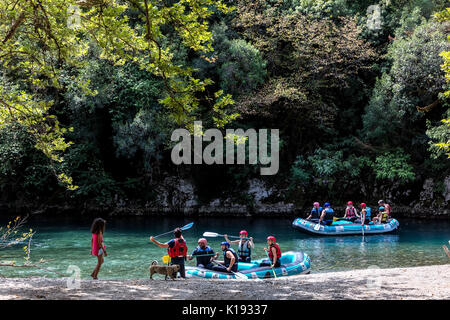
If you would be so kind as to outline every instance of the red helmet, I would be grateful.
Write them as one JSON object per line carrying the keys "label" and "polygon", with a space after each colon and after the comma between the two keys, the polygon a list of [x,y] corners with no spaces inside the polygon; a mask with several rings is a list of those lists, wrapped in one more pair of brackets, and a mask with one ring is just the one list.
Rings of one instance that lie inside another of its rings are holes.
{"label": "red helmet", "polygon": [[353,202],[352,201],[348,201],[347,204],[348,205],[353,205]]}
{"label": "red helmet", "polygon": [[269,236],[268,235],[267,240],[272,240],[270,241],[276,242],[276,238],[273,236]]}
{"label": "red helmet", "polygon": [[244,234],[244,235],[248,236],[248,232],[245,230],[241,230],[239,234],[240,235]]}
{"label": "red helmet", "polygon": [[206,247],[207,244],[207,240],[205,238],[201,238],[198,240],[198,244],[199,244],[203,243]]}
{"label": "red helmet", "polygon": [[319,208],[320,206],[319,202],[314,202],[313,205],[314,207]]}
{"label": "red helmet", "polygon": [[363,209],[364,207],[365,209],[366,205],[365,203],[361,203],[360,205]]}

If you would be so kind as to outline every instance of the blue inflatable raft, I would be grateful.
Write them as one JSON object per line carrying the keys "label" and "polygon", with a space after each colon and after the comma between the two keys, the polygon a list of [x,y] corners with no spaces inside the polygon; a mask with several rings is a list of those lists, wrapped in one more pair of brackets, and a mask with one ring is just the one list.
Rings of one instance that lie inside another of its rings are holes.
{"label": "blue inflatable raft", "polygon": [[364,235],[375,234],[380,234],[392,232],[398,229],[400,223],[395,219],[390,219],[387,223],[377,224],[371,224],[362,226],[361,224],[354,223],[347,221],[336,221],[330,226],[326,226],[304,219],[298,218],[293,221],[292,226],[296,229],[302,232],[315,235],[329,235],[333,236],[350,235],[362,235],[364,227]]}
{"label": "blue inflatable raft", "polygon": [[[280,259],[281,266],[273,269],[277,277],[287,276],[301,274],[306,274],[310,272],[311,261],[309,256],[302,252],[298,252],[288,251],[290,252],[283,253]],[[269,267],[261,267],[259,266],[263,259],[258,260],[248,263],[238,262],[238,272],[246,276],[250,279],[255,279],[274,278],[273,270]],[[191,278],[222,279],[235,279],[236,277],[234,274],[230,273],[219,272],[203,268],[195,267],[186,267],[186,277]]]}

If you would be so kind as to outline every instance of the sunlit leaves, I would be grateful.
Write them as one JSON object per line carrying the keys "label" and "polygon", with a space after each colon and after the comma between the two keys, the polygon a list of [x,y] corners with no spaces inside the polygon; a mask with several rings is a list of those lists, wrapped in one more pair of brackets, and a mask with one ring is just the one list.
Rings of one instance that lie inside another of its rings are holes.
{"label": "sunlit leaves", "polygon": [[[213,82],[207,79],[201,80],[193,77],[193,70],[187,66],[174,64],[173,53],[169,46],[165,45],[165,31],[169,26],[175,30],[184,45],[193,51],[206,52],[212,51],[212,41],[207,19],[212,15],[214,7],[225,14],[233,10],[220,1],[206,0],[182,0],[171,4],[163,1],[139,0],[120,1],[116,0],[92,1],[31,0],[23,1],[3,0],[0,4],[0,47],[1,67],[9,75],[14,74],[15,80],[21,83],[20,89],[0,82],[0,127],[12,123],[19,123],[27,128],[34,135],[37,142],[36,147],[44,152],[52,161],[63,162],[63,152],[71,145],[63,137],[67,129],[62,127],[54,116],[50,115],[53,102],[47,99],[44,92],[51,88],[64,92],[65,88],[61,81],[63,69],[72,68],[79,70],[86,66],[86,56],[93,43],[101,49],[99,53],[101,58],[106,59],[117,65],[122,65],[128,62],[136,63],[141,68],[163,79],[165,86],[165,96],[159,101],[169,109],[173,118],[180,124],[185,124],[192,120],[199,103],[196,93],[201,92]],[[74,73],[70,82],[79,86],[83,94],[96,94],[83,79]],[[128,13],[133,10],[139,12],[140,24],[130,24]],[[68,176],[58,172],[57,177],[71,189],[75,188]],[[227,105],[223,102],[218,102],[222,106]]]}

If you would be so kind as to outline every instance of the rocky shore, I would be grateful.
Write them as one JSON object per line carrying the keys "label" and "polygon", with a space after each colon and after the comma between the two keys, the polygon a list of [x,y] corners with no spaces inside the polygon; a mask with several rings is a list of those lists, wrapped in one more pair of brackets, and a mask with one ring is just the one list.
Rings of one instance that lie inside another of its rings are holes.
{"label": "rocky shore", "polygon": [[430,266],[405,268],[356,270],[340,272],[320,273],[262,280],[213,280],[195,279],[168,281],[162,279],[148,280],[81,280],[77,289],[75,283],[67,279],[33,278],[0,278],[0,300],[19,299],[46,300],[75,299],[96,299],[105,300],[132,299],[171,300],[175,299],[212,300],[236,299],[241,300],[288,300],[337,299],[341,300],[352,299],[400,300],[409,299],[450,299],[450,264]]}

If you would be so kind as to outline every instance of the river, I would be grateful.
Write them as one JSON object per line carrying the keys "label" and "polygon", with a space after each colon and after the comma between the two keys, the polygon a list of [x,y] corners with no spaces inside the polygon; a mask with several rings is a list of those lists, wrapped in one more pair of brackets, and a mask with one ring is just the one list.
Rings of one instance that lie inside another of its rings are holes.
{"label": "river", "polygon": [[[246,229],[255,240],[255,248],[252,253],[252,259],[265,257],[264,246],[267,235],[274,235],[283,251],[305,251],[312,259],[311,273],[371,268],[376,267],[385,268],[421,266],[448,263],[448,259],[441,246],[450,240],[450,221],[434,221],[401,219],[398,233],[383,235],[332,237],[320,237],[303,234],[291,227],[293,219],[279,218],[203,218],[124,217],[106,218],[107,224],[104,240],[107,247],[108,256],[99,275],[99,279],[143,279],[148,277],[148,265],[155,259],[161,262],[166,251],[149,242],[149,236],[169,231],[178,226],[182,226],[194,221],[194,226],[183,233],[190,252],[196,247],[197,240],[206,231],[237,235],[241,229]],[[81,269],[81,279],[88,279],[96,263],[96,257],[90,255],[90,225],[93,219],[82,217],[55,217],[33,216],[26,225],[36,231],[32,242],[31,255],[33,263],[41,259],[50,260],[42,266],[66,275],[68,267],[72,265]],[[9,277],[43,276],[58,277],[58,275],[44,270],[25,268],[0,267],[0,274]],[[22,245],[16,247],[0,250],[0,260],[14,260],[21,264],[24,256]],[[208,238],[208,244],[215,250],[220,249],[220,243],[224,238]],[[171,239],[169,235],[158,240],[165,242]],[[4,226],[8,220],[1,216],[0,221]],[[186,265],[194,265],[194,261],[189,261]]]}

